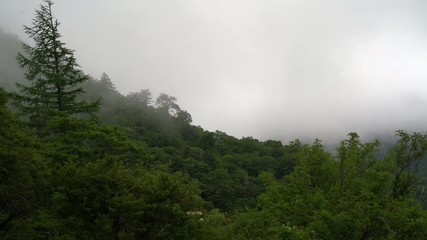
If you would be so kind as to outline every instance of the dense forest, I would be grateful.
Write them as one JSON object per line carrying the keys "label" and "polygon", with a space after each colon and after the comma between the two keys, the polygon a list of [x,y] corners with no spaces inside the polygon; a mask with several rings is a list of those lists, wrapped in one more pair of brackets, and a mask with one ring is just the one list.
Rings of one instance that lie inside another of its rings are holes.
{"label": "dense forest", "polygon": [[249,137],[238,139],[219,131],[211,132],[192,124],[191,115],[179,106],[175,97],[164,94],[154,97],[147,88],[124,96],[117,91],[112,79],[105,73],[97,79],[79,71],[78,61],[62,41],[57,22],[52,13],[52,1],[46,0],[36,12],[32,26],[25,27],[26,32],[35,44],[22,44],[14,34],[0,32],[0,239],[273,239],[427,239],[427,212],[424,206],[423,161],[427,147],[427,134],[396,131],[397,141],[385,153],[378,141],[363,143],[357,133],[351,133],[339,144],[334,154],[325,150],[320,139],[308,144],[295,140],[287,144],[274,140],[262,141]]}

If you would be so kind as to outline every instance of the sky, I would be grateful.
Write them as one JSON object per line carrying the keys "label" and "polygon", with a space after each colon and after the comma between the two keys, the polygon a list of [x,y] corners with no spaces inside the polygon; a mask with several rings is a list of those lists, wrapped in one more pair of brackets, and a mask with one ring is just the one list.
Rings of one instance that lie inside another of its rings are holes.
{"label": "sky", "polygon": [[[350,132],[357,132],[363,137],[370,138],[382,134],[391,134],[398,129],[425,132],[427,125],[427,0],[214,0],[56,0],[53,10],[55,17],[61,22],[60,31],[67,46],[75,50],[75,55],[83,71],[97,78],[105,71],[123,94],[149,88],[156,95],[163,92],[178,98],[178,104],[192,115],[193,123],[211,131],[220,130],[236,137],[251,136],[264,140],[269,139],[288,141],[298,138],[309,141],[318,138],[330,143],[342,139]],[[0,27],[25,39],[22,25],[29,25],[41,0],[0,0]]]}

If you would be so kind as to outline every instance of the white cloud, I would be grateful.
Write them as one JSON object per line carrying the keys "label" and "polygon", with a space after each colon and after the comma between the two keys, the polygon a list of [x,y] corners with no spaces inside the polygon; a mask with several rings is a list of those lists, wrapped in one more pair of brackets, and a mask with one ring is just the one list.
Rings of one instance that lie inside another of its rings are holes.
{"label": "white cloud", "polygon": [[[427,121],[427,115],[421,112],[427,107],[427,20],[425,13],[427,2],[419,0],[406,1],[390,0],[369,1],[365,0],[334,0],[324,1],[292,0],[283,1],[271,0],[184,0],[180,1],[166,0],[150,1],[77,0],[73,1],[56,1],[55,12],[60,22],[65,42],[76,51],[78,61],[87,72],[96,77],[106,71],[123,93],[148,88],[156,92],[164,92],[178,97],[180,105],[192,114],[195,123],[212,130],[219,129],[237,136],[250,136],[290,140],[296,137],[340,139],[349,131],[358,131],[365,134],[404,128],[421,130]],[[29,15],[24,17],[11,13],[22,12],[26,14],[34,11],[35,0],[28,4],[20,4],[12,0],[1,0],[0,9],[0,22],[13,29],[23,24],[30,24]]]}

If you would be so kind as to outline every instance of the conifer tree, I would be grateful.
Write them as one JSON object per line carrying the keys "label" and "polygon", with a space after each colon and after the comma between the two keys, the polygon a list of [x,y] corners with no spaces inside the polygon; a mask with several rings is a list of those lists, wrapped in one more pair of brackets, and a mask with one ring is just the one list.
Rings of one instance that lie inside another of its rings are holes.
{"label": "conifer tree", "polygon": [[37,11],[31,27],[24,26],[24,29],[30,38],[34,40],[34,46],[23,43],[23,48],[26,54],[18,53],[17,60],[20,66],[26,70],[25,76],[30,82],[29,86],[21,84],[17,84],[19,91],[15,96],[14,100],[15,105],[21,110],[23,115],[28,117],[30,124],[34,126],[42,126],[50,118],[59,114],[73,115],[76,114],[93,114],[99,107],[99,101],[92,103],[77,99],[77,96],[84,91],[80,85],[88,79],[87,75],[82,74],[74,56],[74,51],[66,47],[61,40],[61,35],[58,30],[59,23],[54,17],[52,13],[52,8],[53,2],[50,0],[44,0],[44,3]]}
{"label": "conifer tree", "polygon": [[115,89],[115,85],[107,74],[105,72],[101,75],[100,79],[100,83],[101,83],[110,89],[114,90]]}

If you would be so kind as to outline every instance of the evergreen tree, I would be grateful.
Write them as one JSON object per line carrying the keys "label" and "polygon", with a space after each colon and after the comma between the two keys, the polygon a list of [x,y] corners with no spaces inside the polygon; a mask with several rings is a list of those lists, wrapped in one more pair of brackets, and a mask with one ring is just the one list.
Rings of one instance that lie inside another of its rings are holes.
{"label": "evergreen tree", "polygon": [[101,76],[100,79],[100,83],[104,85],[110,89],[114,90],[115,89],[115,85],[111,80],[109,76],[104,72]]}
{"label": "evergreen tree", "polygon": [[99,101],[93,103],[89,103],[83,100],[77,100],[76,97],[84,91],[80,85],[89,78],[81,72],[74,56],[74,51],[65,47],[65,45],[61,40],[61,35],[58,30],[59,23],[54,17],[52,13],[52,8],[53,2],[50,0],[44,0],[44,4],[36,12],[32,27],[24,26],[25,31],[31,39],[35,42],[34,46],[23,43],[23,47],[25,54],[19,53],[17,59],[20,66],[26,70],[25,76],[30,81],[30,85],[17,84],[19,89],[19,93],[15,95],[15,104],[21,110],[23,115],[28,117],[31,125],[39,127],[43,125],[49,118],[59,114],[92,114],[99,108]]}

